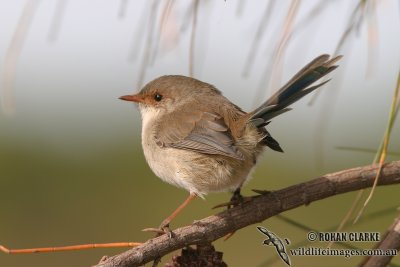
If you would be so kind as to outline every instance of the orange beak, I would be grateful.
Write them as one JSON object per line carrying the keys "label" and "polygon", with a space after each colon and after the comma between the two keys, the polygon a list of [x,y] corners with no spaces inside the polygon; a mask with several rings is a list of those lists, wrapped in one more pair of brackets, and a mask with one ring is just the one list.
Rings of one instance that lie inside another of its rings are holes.
{"label": "orange beak", "polygon": [[141,96],[137,94],[135,95],[127,95],[119,97],[119,99],[127,101],[135,102],[140,103],[144,101],[144,98]]}

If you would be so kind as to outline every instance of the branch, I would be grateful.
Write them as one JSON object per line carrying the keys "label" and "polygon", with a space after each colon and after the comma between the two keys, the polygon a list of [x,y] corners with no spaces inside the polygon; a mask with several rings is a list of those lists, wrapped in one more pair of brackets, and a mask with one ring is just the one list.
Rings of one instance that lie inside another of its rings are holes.
{"label": "branch", "polygon": [[[151,239],[139,246],[117,255],[113,256],[101,261],[96,267],[130,267],[142,265],[164,255],[176,250],[192,244],[202,244],[211,242],[225,236],[229,233],[236,231],[249,225],[263,221],[282,212],[323,199],[336,195],[365,188],[372,186],[378,167],[376,164],[346,170],[325,175],[307,182],[302,183],[295,185],[254,198],[253,200],[244,204],[208,217],[195,222],[191,225],[182,227],[174,230],[174,235],[171,239],[166,235]],[[400,183],[400,161],[395,161],[384,165],[378,185],[383,185],[396,184]]]}
{"label": "branch", "polygon": [[[399,251],[400,247],[400,216],[396,218],[394,222],[385,234],[381,242],[377,245],[377,249],[387,250],[391,249]],[[387,266],[393,257],[394,256],[370,256],[363,262],[361,266],[364,267],[376,267]]]}

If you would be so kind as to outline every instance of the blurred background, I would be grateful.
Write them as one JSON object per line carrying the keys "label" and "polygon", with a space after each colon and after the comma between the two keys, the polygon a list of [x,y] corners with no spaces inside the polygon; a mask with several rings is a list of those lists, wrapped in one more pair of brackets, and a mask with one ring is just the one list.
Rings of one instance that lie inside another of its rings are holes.
{"label": "blurred background", "polygon": [[[248,196],[253,188],[275,190],[311,179],[323,174],[372,163],[385,132],[400,65],[400,4],[397,0],[365,1],[330,0],[236,1],[184,0],[144,1],[4,0],[0,2],[0,96],[2,107],[0,114],[0,244],[13,248],[23,248],[126,241],[144,241],[153,236],[140,230],[147,227],[155,227],[187,197],[187,192],[164,183],[152,173],[143,156],[140,142],[141,124],[138,110],[133,104],[118,100],[119,96],[136,92],[147,82],[161,75],[176,74],[191,76],[215,85],[233,102],[248,111],[260,104],[311,59],[323,53],[344,55],[340,68],[330,75],[333,80],[316,95],[309,96],[294,105],[294,110],[273,120],[267,128],[283,147],[285,154],[266,151],[248,185],[244,187],[243,194]],[[216,249],[224,252],[224,259],[231,266],[285,266],[273,249],[261,245],[264,238],[253,225],[238,232],[229,240],[215,242]],[[356,193],[347,193],[284,213],[286,217],[316,230],[335,230],[355,198]],[[122,252],[125,248],[27,255],[0,255],[0,266],[92,266],[103,256]],[[385,232],[398,213],[400,187],[396,185],[378,188],[359,223],[350,226],[345,230]],[[205,200],[195,200],[170,226],[176,228],[215,213],[212,207],[231,198],[228,193],[208,195]],[[306,239],[306,232],[279,218],[271,218],[259,224],[296,244]],[[293,266],[353,266],[361,261],[361,257],[291,257]],[[387,161],[400,159],[400,129],[398,121],[394,125]],[[372,248],[375,243],[353,243],[358,248]],[[398,257],[392,261],[395,267],[400,265]],[[306,244],[325,247],[324,243]],[[162,260],[170,261],[171,254]]]}

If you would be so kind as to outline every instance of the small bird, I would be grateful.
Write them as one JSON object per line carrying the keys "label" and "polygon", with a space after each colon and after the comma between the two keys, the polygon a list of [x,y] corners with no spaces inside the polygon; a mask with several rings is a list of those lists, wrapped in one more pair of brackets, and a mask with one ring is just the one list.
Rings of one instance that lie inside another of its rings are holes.
{"label": "small bird", "polygon": [[249,180],[251,171],[256,164],[258,158],[266,147],[276,151],[283,152],[281,146],[270,134],[265,127],[273,118],[291,109],[287,107],[329,81],[310,86],[315,82],[336,68],[334,64],[341,56],[330,59],[330,55],[321,55],[313,60],[302,69],[285,85],[260,106],[254,110],[247,113],[224,97],[220,91],[212,85],[193,78],[177,75],[162,76],[148,83],[138,94],[121,96],[120,99],[137,103],[141,114],[142,122],[142,145],[145,157],[150,167],[157,176],[166,182],[189,191],[190,195],[173,213],[162,222],[158,230],[160,233],[169,231],[169,225],[179,212],[197,196],[201,197],[212,192],[230,191],[235,193],[233,199],[240,198],[240,189],[245,182]]}

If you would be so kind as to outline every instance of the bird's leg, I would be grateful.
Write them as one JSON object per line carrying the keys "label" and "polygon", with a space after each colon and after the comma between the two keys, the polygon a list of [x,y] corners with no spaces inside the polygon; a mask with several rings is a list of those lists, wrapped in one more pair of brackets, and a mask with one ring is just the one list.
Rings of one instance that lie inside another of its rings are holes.
{"label": "bird's leg", "polygon": [[244,198],[241,194],[241,187],[238,188],[234,191],[232,196],[230,200],[230,203],[231,201],[233,207],[238,205],[244,202]]}
{"label": "bird's leg", "polygon": [[196,198],[196,194],[194,193],[190,193],[190,194],[186,200],[170,215],[164,220],[163,221],[159,227],[160,228],[149,228],[143,229],[143,231],[152,232],[156,232],[157,234],[157,236],[167,233],[172,237],[172,233],[169,227],[170,222],[184,209],[192,200]]}

